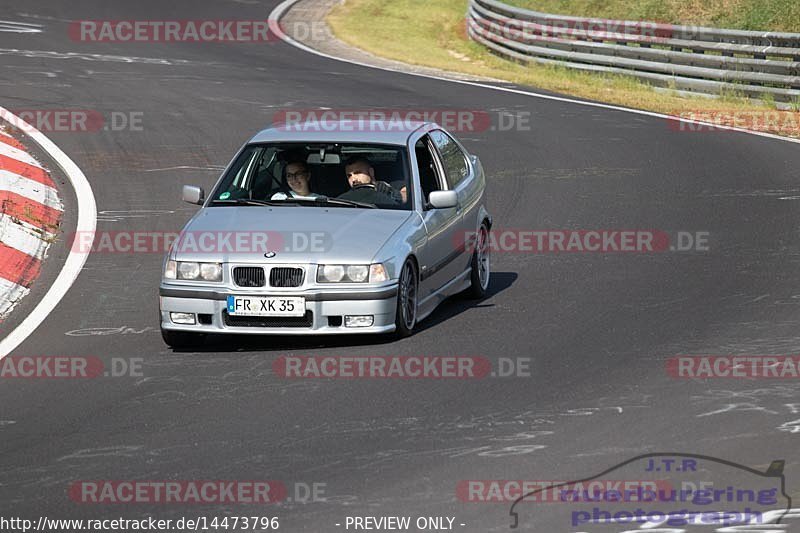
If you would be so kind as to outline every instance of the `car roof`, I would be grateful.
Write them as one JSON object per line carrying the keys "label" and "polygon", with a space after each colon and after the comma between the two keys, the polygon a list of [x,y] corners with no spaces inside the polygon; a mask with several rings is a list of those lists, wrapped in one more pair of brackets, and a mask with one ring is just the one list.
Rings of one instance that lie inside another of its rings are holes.
{"label": "car roof", "polygon": [[276,124],[269,128],[262,130],[251,139],[249,143],[280,142],[303,142],[370,143],[404,145],[413,133],[423,127],[429,130],[440,128],[437,124],[430,122],[406,120],[401,119],[396,121],[384,120],[345,120],[325,121],[311,120]]}

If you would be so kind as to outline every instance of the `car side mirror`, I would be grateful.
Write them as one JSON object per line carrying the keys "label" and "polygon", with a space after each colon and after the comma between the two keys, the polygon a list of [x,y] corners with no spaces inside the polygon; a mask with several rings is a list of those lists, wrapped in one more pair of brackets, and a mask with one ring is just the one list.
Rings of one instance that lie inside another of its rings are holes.
{"label": "car side mirror", "polygon": [[471,162],[474,167],[477,167],[479,164],[479,160],[478,156],[474,155],[470,155],[469,157]]}
{"label": "car side mirror", "polygon": [[429,206],[435,209],[444,209],[456,207],[458,204],[457,192],[450,190],[446,191],[432,191],[429,195],[429,200],[428,202]]}
{"label": "car side mirror", "polygon": [[183,185],[182,196],[183,201],[191,204],[202,205],[205,198],[205,194],[203,188],[197,186],[187,185]]}

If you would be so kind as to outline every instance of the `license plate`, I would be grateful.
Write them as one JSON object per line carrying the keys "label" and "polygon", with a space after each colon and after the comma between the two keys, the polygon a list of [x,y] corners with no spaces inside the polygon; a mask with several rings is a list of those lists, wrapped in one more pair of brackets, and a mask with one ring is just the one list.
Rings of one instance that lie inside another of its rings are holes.
{"label": "license plate", "polygon": [[227,304],[228,314],[232,316],[287,316],[300,317],[305,316],[306,311],[305,304],[305,299],[302,297],[270,297],[248,296],[237,296],[229,295],[227,298]]}

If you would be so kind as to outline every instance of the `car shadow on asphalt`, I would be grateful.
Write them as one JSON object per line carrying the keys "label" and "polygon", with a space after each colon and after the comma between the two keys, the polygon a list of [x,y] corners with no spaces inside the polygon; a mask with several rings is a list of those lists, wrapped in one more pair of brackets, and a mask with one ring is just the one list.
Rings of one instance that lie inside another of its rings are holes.
{"label": "car shadow on asphalt", "polygon": [[[202,345],[190,348],[174,349],[174,353],[250,352],[261,351],[268,352],[366,346],[378,346],[411,341],[414,337],[398,340],[391,334],[355,335],[295,336],[262,336],[218,335],[208,336]],[[470,309],[477,308],[490,308],[495,305],[487,301],[511,287],[518,277],[516,272],[493,272],[487,294],[484,298],[477,300],[469,299],[460,295],[452,297],[441,303],[433,313],[417,326],[415,336]]]}
{"label": "car shadow on asphalt", "polygon": [[485,297],[478,300],[472,299],[459,295],[450,298],[440,304],[435,311],[419,324],[415,330],[415,334],[428,330],[460,314],[469,309],[476,308],[489,308],[494,307],[494,304],[487,301],[495,296],[511,287],[518,277],[518,274],[514,272],[492,272],[489,286]]}

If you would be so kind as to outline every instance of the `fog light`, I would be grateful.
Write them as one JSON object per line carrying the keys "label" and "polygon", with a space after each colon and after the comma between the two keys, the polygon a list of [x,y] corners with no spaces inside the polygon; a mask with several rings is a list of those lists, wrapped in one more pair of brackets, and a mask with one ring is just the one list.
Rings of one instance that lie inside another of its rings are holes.
{"label": "fog light", "polygon": [[345,316],[345,327],[369,327],[373,325],[374,321],[374,316],[370,315],[359,315],[351,316],[347,315],[349,316]]}
{"label": "fog light", "polygon": [[196,324],[195,314],[189,313],[181,313],[171,312],[170,317],[171,321],[176,324],[191,325]]}

